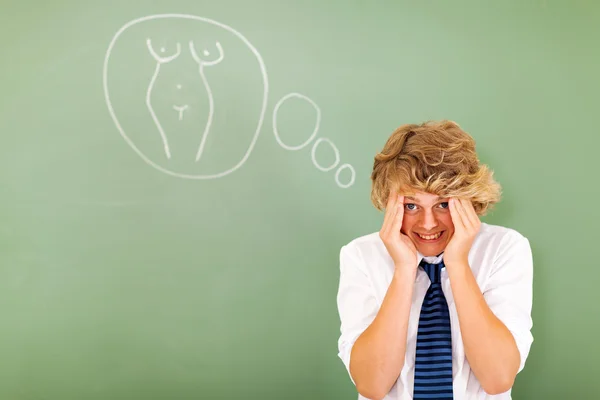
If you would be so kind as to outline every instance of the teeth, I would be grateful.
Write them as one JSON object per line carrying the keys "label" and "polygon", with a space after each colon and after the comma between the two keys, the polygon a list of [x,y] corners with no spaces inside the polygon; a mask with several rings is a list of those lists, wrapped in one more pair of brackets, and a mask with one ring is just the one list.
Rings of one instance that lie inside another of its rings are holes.
{"label": "teeth", "polygon": [[440,231],[439,233],[438,233],[434,235],[425,236],[420,234],[418,234],[420,237],[426,240],[434,240],[440,237],[441,233]]}

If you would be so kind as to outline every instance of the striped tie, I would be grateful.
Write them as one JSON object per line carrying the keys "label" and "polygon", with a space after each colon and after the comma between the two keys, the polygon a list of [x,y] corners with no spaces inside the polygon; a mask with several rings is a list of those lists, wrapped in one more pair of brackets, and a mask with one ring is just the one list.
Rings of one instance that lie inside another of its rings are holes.
{"label": "striped tie", "polygon": [[452,351],[450,317],[447,303],[440,282],[440,274],[444,265],[443,261],[438,264],[429,264],[423,260],[420,264],[429,277],[431,284],[426,293],[421,310],[417,336],[414,383],[414,399],[453,399],[452,374]]}

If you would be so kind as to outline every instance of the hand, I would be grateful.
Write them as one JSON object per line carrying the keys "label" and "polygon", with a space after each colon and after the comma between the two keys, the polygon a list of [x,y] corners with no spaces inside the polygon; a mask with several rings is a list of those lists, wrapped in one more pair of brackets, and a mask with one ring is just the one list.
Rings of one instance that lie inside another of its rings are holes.
{"label": "hand", "polygon": [[397,269],[400,268],[407,268],[417,270],[418,265],[417,250],[410,238],[401,232],[404,210],[404,196],[400,196],[393,191],[389,196],[385,213],[383,224],[379,234],[388,252],[392,258]]}
{"label": "hand", "polygon": [[449,203],[449,207],[454,227],[454,233],[444,251],[444,264],[468,263],[468,255],[474,240],[481,226],[481,222],[470,200],[466,199],[450,198]]}

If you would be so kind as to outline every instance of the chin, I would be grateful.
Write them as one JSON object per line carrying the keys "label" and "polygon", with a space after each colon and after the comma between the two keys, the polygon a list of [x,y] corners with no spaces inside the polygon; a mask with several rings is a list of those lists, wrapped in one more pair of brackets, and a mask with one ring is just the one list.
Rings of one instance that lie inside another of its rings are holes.
{"label": "chin", "polygon": [[419,251],[423,256],[428,257],[434,257],[440,255],[444,250],[444,248],[440,248],[439,250],[435,250],[433,251],[430,249],[426,249],[420,250],[419,248]]}

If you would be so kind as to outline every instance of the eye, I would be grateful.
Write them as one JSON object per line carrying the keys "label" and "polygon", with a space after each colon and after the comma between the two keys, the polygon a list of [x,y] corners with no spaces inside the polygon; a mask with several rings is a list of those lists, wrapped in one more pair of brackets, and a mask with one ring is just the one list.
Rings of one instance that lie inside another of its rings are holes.
{"label": "eye", "polygon": [[[416,209],[416,206],[414,203],[409,203],[405,204],[405,206],[408,210],[412,211]],[[414,206],[415,208],[411,208],[408,206]]]}
{"label": "eye", "polygon": [[441,207],[447,209],[449,206],[449,202],[443,202],[439,204],[441,205],[439,206],[444,205],[445,205],[445,207]]}

